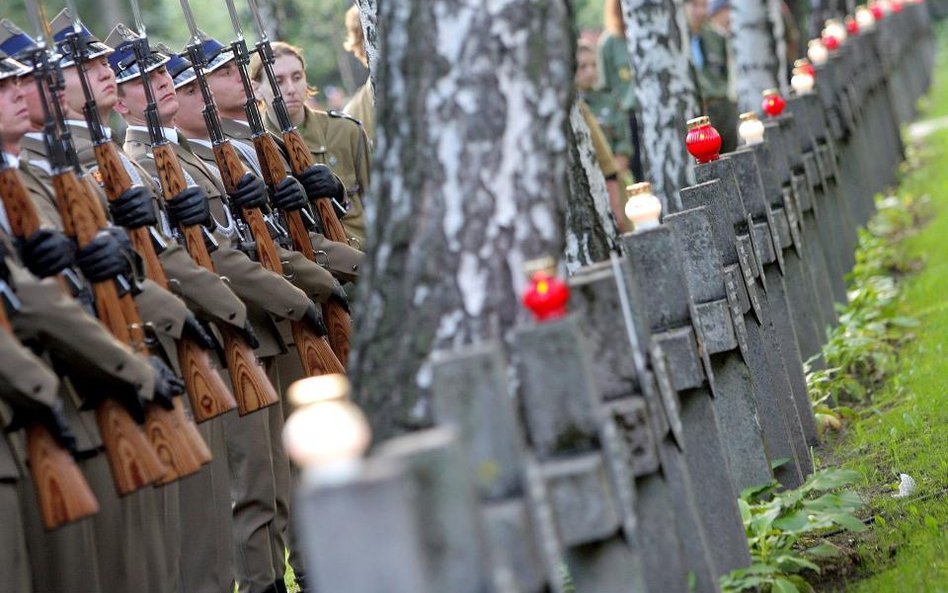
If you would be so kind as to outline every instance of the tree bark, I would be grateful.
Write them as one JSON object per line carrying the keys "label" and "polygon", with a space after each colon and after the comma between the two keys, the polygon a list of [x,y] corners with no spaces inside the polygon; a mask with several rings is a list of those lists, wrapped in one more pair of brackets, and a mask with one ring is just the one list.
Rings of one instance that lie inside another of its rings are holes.
{"label": "tree bark", "polygon": [[770,88],[778,88],[780,64],[777,55],[778,50],[768,4],[759,0],[732,0],[731,29],[734,33],[733,49],[735,61],[736,88],[740,112],[758,111],[762,100],[761,92]]}
{"label": "tree bark", "polygon": [[697,88],[689,63],[687,29],[679,0],[622,0],[629,52],[636,79],[636,92],[641,111],[642,146],[649,164],[647,175],[653,186],[653,192],[662,200],[664,207],[680,202],[677,190],[690,184],[693,176],[690,170],[690,159],[684,143],[687,119],[701,115],[701,111]]}
{"label": "tree bark", "polygon": [[566,192],[567,116],[572,99],[574,38],[568,0],[390,0],[378,4],[379,53],[376,76],[378,134],[372,186],[366,208],[371,242],[361,276],[357,334],[349,368],[355,399],[367,413],[379,440],[429,424],[430,353],[503,336],[527,316],[518,302],[526,282],[523,267],[526,260],[563,253],[563,203]]}
{"label": "tree bark", "polygon": [[567,270],[571,274],[580,267],[608,259],[611,252],[619,252],[618,229],[611,210],[604,175],[597,161],[589,129],[578,106],[575,102],[570,112],[569,129],[569,196],[566,207],[565,241]]}
{"label": "tree bark", "polygon": [[378,18],[378,0],[356,0],[357,7],[359,7],[364,38],[364,45],[368,61],[368,65],[370,78],[374,89],[375,83],[375,73],[377,68],[379,41]]}
{"label": "tree bark", "polygon": [[775,52],[778,66],[777,71],[777,77],[778,87],[784,96],[788,95],[790,91],[789,82],[789,74],[790,70],[789,65],[788,50],[786,40],[786,28],[783,17],[782,0],[767,0],[769,15],[772,27],[772,32],[774,40]]}

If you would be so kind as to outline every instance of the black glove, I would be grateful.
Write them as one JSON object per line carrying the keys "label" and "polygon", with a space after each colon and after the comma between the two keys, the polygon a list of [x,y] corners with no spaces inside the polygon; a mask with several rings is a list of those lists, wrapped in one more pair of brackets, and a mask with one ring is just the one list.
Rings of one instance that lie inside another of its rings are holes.
{"label": "black glove", "polygon": [[39,229],[21,242],[20,253],[27,267],[36,276],[43,278],[57,274],[73,264],[75,260],[75,246],[72,240],[59,231],[47,229]]}
{"label": "black glove", "polygon": [[318,336],[321,337],[328,335],[328,330],[322,317],[322,315],[315,305],[310,305],[306,310],[302,319],[309,323],[316,331]]}
{"label": "black glove", "polygon": [[9,253],[4,242],[0,240],[0,281],[9,282],[9,269],[6,262],[6,258],[9,254]]}
{"label": "black glove", "polygon": [[100,282],[114,278],[120,274],[131,279],[131,263],[125,248],[116,236],[109,231],[102,231],[91,241],[77,251],[76,262],[88,280],[92,282]]}
{"label": "black glove", "polygon": [[182,333],[194,339],[197,344],[205,350],[217,350],[217,345],[216,340],[204,327],[193,314],[189,311],[185,319]]}
{"label": "black glove", "polygon": [[192,186],[183,190],[172,199],[166,202],[166,209],[171,225],[189,227],[197,224],[208,225],[211,221],[210,209],[207,195],[202,189],[196,186]]}
{"label": "black glove", "polygon": [[328,197],[340,202],[344,201],[346,190],[339,178],[334,175],[328,166],[320,164],[314,164],[305,169],[297,178],[303,186],[309,199]]}
{"label": "black glove", "polygon": [[267,205],[267,191],[265,183],[258,177],[250,173],[246,173],[240,178],[234,191],[229,194],[235,205],[241,208],[265,208]]}
{"label": "black glove", "polygon": [[14,431],[27,426],[35,422],[39,423],[47,429],[59,445],[71,453],[76,453],[76,438],[62,413],[62,404],[59,400],[51,407],[32,401],[26,405],[14,406],[12,419],[6,430]]}
{"label": "black glove", "polygon": [[288,211],[296,211],[304,208],[307,204],[307,200],[305,191],[302,185],[293,177],[287,176],[275,186],[273,194],[273,203],[277,208]]}
{"label": "black glove", "polygon": [[327,301],[334,301],[339,303],[347,313],[351,314],[348,297],[341,284],[336,283]]}
{"label": "black glove", "polygon": [[153,204],[153,195],[150,190],[140,185],[135,185],[126,190],[114,201],[109,202],[108,207],[114,222],[120,226],[130,228],[138,228],[156,224],[157,220]]}
{"label": "black glove", "polygon": [[169,410],[173,409],[172,398],[180,395],[185,392],[185,385],[182,379],[175,374],[158,356],[150,355],[148,360],[154,371],[155,375],[155,382],[153,402]]}
{"label": "black glove", "polygon": [[244,326],[242,331],[240,332],[243,337],[247,343],[252,349],[256,349],[260,347],[260,343],[259,340],[255,334],[249,321],[247,321]]}

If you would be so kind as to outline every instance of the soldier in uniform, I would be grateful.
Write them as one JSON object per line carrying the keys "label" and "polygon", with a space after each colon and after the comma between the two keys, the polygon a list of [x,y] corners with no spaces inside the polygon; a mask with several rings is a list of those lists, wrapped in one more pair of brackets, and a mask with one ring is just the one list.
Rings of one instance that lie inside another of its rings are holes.
{"label": "soldier in uniform", "polygon": [[[237,580],[242,591],[279,591],[283,587],[282,572],[274,569],[276,563],[282,566],[282,557],[274,559],[274,550],[281,538],[273,524],[277,506],[274,479],[274,465],[282,466],[281,450],[274,461],[273,432],[268,421],[278,413],[270,410],[242,418],[228,426],[226,434],[232,481],[234,539],[236,547]],[[168,57],[163,55],[148,66],[155,94],[159,99],[159,118],[190,183],[201,188],[202,199],[209,201],[213,221],[217,223],[218,240],[225,246],[235,234],[236,221],[224,203],[233,200],[237,206],[266,204],[266,195],[227,195],[218,176],[191,148],[192,144],[174,125],[181,106],[167,69]],[[264,268],[237,249],[221,247],[212,255],[219,272],[232,278],[234,290],[246,301],[250,310],[263,310],[279,319],[308,320],[313,323],[321,323],[315,307],[304,292]],[[119,83],[119,98],[115,109],[128,122],[125,147],[127,153],[154,176],[158,174],[150,150],[151,140],[144,126],[145,90],[138,75],[128,75],[127,70],[138,67],[129,45],[131,31],[119,24],[107,39],[116,46],[116,54],[109,59]],[[298,281],[306,281],[307,292],[319,301],[334,297],[338,284],[318,265],[300,269]],[[273,367],[273,357],[287,353],[288,343],[271,319],[265,317],[258,356],[265,357],[268,368]],[[254,192],[266,192],[266,187],[255,176],[249,175]],[[169,210],[180,197],[169,203]]]}
{"label": "soldier in uniform", "polygon": [[[299,48],[283,42],[274,42],[272,46],[274,58],[274,74],[286,103],[291,123],[296,126],[309,147],[315,162],[328,165],[343,183],[328,196],[338,200],[348,197],[351,203],[349,210],[341,219],[352,246],[364,251],[366,244],[363,198],[369,183],[370,158],[367,137],[359,122],[342,112],[335,111],[323,112],[306,107],[306,99],[312,94],[306,80],[305,61]],[[255,53],[251,59],[250,74],[254,82],[257,95],[269,106],[273,99],[272,89],[266,80],[259,55]],[[265,115],[266,124],[275,134],[281,131],[272,110],[268,108]]]}
{"label": "soldier in uniform", "polygon": [[[233,143],[245,165],[260,176],[261,167],[254,150],[250,127],[246,120],[244,105],[248,98],[230,48],[213,39],[208,39],[204,44],[205,54],[211,67],[205,69],[208,84],[213,94],[220,117],[223,133]],[[310,233],[311,242],[321,264],[343,283],[356,281],[364,253],[348,245],[328,240],[320,233]],[[316,164],[300,178],[309,195],[323,195],[334,190],[342,180],[332,174],[332,170],[325,165]],[[176,88],[185,87],[184,80],[193,75],[186,69],[178,70],[184,63],[170,69],[176,80]],[[198,137],[203,126],[203,122],[194,122],[194,132],[188,137]],[[201,94],[192,85],[187,92]],[[289,163],[284,159],[285,171],[290,172]],[[179,129],[183,114],[179,113]],[[276,137],[278,145],[282,141]],[[178,99],[183,100],[181,92]]]}
{"label": "soldier in uniform", "polygon": [[[361,123],[371,146],[374,142],[375,136],[375,101],[371,78],[369,78],[353,95],[349,102],[343,107],[343,112]],[[353,54],[367,69],[368,65],[368,57],[365,49],[363,32],[359,8],[354,5],[345,14],[346,39],[344,45],[344,49]]]}
{"label": "soldier in uniform", "polygon": [[[115,493],[105,460],[98,454],[83,467],[100,502],[101,510],[93,519],[91,526],[70,526],[51,534],[43,534],[42,529],[30,530],[31,546],[44,551],[37,557],[46,559],[50,565],[64,567],[63,571],[34,569],[34,580],[40,590],[71,590],[81,583],[101,582],[104,588],[117,591],[167,591],[169,573],[159,512],[158,490],[146,488],[119,499]],[[71,243],[57,229],[62,225],[48,181],[48,164],[39,160],[37,166],[21,165],[20,176],[46,227],[22,243],[21,251],[31,271],[42,277],[58,273],[72,263]],[[80,356],[71,351],[63,359],[73,362],[100,355],[109,357],[100,362],[109,365],[117,358],[114,339],[104,343],[101,339],[104,329],[95,320],[73,333],[62,335],[64,329],[74,329],[80,318],[71,323],[63,323],[64,311],[75,317],[78,305],[66,310],[44,294],[30,292],[22,298],[23,304],[16,321],[35,320],[48,324],[39,326],[44,343],[48,343],[51,335],[73,345],[86,346]],[[17,83],[6,84],[0,107],[4,115],[4,140],[9,162],[16,162],[20,153],[18,141],[36,122],[37,106],[25,101],[24,89]],[[114,237],[105,233],[79,251],[76,261],[85,273],[110,277],[117,273],[128,273],[127,264]],[[148,304],[163,331],[175,323],[184,323],[186,308],[169,294],[153,290],[141,292],[136,302]],[[157,375],[165,378],[153,396],[165,401],[174,393],[181,394],[180,382],[157,356],[149,359]],[[93,419],[80,417],[88,434],[79,439],[80,452],[98,452],[102,443]],[[149,364],[121,348],[122,355],[140,364],[119,363],[131,369],[148,369]],[[100,42],[91,37],[84,40],[93,52],[101,51]],[[80,368],[83,372],[96,368],[94,361]],[[81,396],[75,396],[73,403],[77,410],[82,403]],[[83,339],[90,330],[94,339],[83,344]],[[89,579],[68,583],[78,575]],[[151,400],[153,395],[150,391],[139,395]],[[81,390],[86,381],[73,386]],[[29,284],[20,291],[34,288]]]}
{"label": "soldier in uniform", "polygon": [[[214,460],[195,474],[163,489],[166,543],[169,559],[169,579],[181,592],[226,590],[233,587],[233,557],[230,512],[230,482],[224,434],[225,418],[217,417],[199,424],[198,430],[211,449]],[[183,248],[166,235],[163,239],[166,246],[159,254],[159,260],[171,287],[205,320],[232,325],[242,331],[247,323],[246,307],[217,275],[197,265]],[[116,222],[128,227],[156,225],[160,211],[151,177],[116,146],[116,152],[136,187],[108,206]],[[80,163],[103,190],[103,177],[99,174],[90,132],[81,112],[85,100],[76,66],[68,63],[62,70],[65,84],[63,106],[67,126],[73,137]],[[88,82],[97,101],[96,106],[101,121],[107,121],[117,99],[115,77],[104,54],[87,60],[84,65]],[[62,39],[73,28],[68,13],[62,13],[53,22],[54,38]],[[162,340],[163,346],[175,353],[175,346],[172,340]],[[181,531],[192,528],[195,535],[182,538]],[[104,136],[111,137],[111,130],[103,129]],[[169,355],[172,362],[177,363],[177,355]]]}
{"label": "soldier in uniform", "polygon": [[729,0],[712,0],[709,4],[707,21],[701,26],[698,36],[703,51],[704,63],[698,70],[698,80],[705,108],[705,112],[722,137],[722,152],[730,152],[737,148],[738,113],[732,86],[729,40],[730,32],[730,7]]}

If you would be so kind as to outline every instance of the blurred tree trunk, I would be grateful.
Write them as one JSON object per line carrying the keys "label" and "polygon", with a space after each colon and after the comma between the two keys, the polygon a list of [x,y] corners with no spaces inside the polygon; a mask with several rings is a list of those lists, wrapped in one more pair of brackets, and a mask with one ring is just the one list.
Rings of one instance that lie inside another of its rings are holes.
{"label": "blurred tree trunk", "polygon": [[486,4],[478,0],[388,0],[378,4],[379,50],[375,66],[378,132],[372,187],[367,202],[368,234],[372,239],[361,278],[356,338],[349,371],[355,400],[367,413],[379,440],[429,424],[430,353],[503,336],[528,316],[518,301],[525,286],[524,263],[532,259],[563,254],[562,202],[566,194],[567,122],[573,85],[574,32],[568,0],[499,0]]}
{"label": "blurred tree trunk", "polygon": [[589,130],[578,104],[574,103],[570,113],[568,142],[569,146],[569,195],[566,206],[565,242],[566,264],[570,274],[580,267],[608,259],[611,252],[619,252],[618,229],[610,207],[605,178],[597,160]]}
{"label": "blurred tree trunk", "polygon": [[[789,79],[791,61],[788,55],[787,34],[783,10],[783,0],[766,0],[769,12],[769,17],[771,24],[775,47],[778,67],[777,72],[777,87],[784,96],[790,92]],[[788,18],[792,18],[792,14],[788,10]]]}
{"label": "blurred tree trunk", "polygon": [[654,192],[667,208],[668,204],[679,202],[677,190],[690,184],[690,158],[685,148],[686,121],[701,114],[701,105],[693,72],[690,66],[688,33],[680,0],[622,0],[628,46],[636,81],[636,92],[641,111],[642,146],[649,166],[646,176],[652,183]]}
{"label": "blurred tree trunk", "polygon": [[361,21],[364,37],[364,44],[368,60],[369,71],[373,86],[375,85],[375,75],[379,51],[378,8],[378,0],[355,0],[360,10]]}
{"label": "blurred tree trunk", "polygon": [[759,0],[731,0],[731,29],[733,33],[733,50],[735,61],[735,75],[738,104],[740,112],[760,110],[762,91],[771,88],[777,88],[780,77],[780,65],[776,38],[768,4]]}

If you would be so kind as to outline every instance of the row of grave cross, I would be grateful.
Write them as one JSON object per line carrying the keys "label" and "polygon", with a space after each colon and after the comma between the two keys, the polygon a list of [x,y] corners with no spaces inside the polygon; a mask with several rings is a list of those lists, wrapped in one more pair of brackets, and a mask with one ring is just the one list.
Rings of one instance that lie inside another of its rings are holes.
{"label": "row of grave cross", "polygon": [[[803,361],[818,358],[828,328],[837,323],[834,304],[846,302],[845,274],[853,267],[857,230],[873,214],[875,194],[893,183],[903,151],[898,128],[912,117],[916,100],[928,89],[935,51],[927,9],[923,3],[890,4],[857,15],[844,27],[831,23],[794,73],[794,97],[765,94],[762,117],[742,116],[743,148],[718,156],[719,141],[706,117],[690,121],[687,145],[696,158],[697,184],[680,190],[679,209],[661,218],[646,185],[631,187],[629,214],[637,230],[621,237],[624,255],[581,269],[564,284],[546,271],[536,270],[526,301],[544,321],[517,330],[506,355],[503,343],[487,343],[433,356],[432,405],[438,427],[389,441],[362,462],[304,474],[294,509],[311,574],[319,591],[442,593],[528,593],[565,591],[567,572],[578,593],[702,593],[718,591],[718,577],[751,562],[737,501],[740,490],[776,479],[786,488],[798,487],[814,469],[810,449],[818,437],[806,389]],[[510,386],[509,361],[517,372],[516,390]]]}

